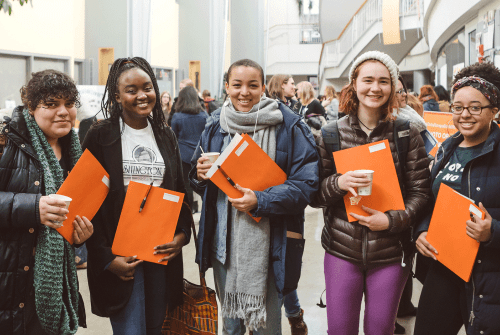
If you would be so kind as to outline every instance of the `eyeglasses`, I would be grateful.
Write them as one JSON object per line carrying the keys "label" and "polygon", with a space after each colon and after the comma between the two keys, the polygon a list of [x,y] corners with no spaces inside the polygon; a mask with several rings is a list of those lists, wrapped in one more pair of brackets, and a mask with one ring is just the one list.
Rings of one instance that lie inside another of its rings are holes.
{"label": "eyeglasses", "polygon": [[483,109],[490,108],[494,107],[492,105],[482,106],[471,106],[467,107],[463,106],[452,105],[451,104],[450,109],[453,114],[460,115],[466,108],[470,114],[473,115],[479,115],[481,114]]}
{"label": "eyeglasses", "polygon": [[407,93],[404,89],[400,89],[400,90],[395,93],[397,94],[401,94],[399,95],[407,94]]}

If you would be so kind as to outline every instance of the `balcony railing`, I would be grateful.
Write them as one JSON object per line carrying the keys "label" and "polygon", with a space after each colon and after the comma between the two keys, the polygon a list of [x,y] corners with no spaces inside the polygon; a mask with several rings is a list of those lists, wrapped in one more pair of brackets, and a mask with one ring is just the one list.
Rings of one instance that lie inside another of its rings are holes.
{"label": "balcony railing", "polygon": [[[375,23],[382,20],[382,4],[383,0],[368,0],[356,13],[348,23],[337,40],[324,42],[319,64],[319,74],[322,75],[325,67],[334,67],[338,66],[346,54],[353,48],[355,44],[371,27]],[[400,0],[400,16],[403,17],[413,15],[422,15],[423,5],[422,7],[423,0]]]}

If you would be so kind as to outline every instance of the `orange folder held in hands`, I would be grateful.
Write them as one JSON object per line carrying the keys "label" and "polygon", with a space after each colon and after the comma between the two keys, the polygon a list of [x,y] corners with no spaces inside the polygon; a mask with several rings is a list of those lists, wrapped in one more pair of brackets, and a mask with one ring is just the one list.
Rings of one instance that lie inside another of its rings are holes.
{"label": "orange folder held in hands", "polygon": [[345,206],[349,222],[358,221],[348,213],[353,213],[365,216],[370,215],[361,209],[362,204],[369,208],[383,212],[390,210],[404,210],[405,207],[399,184],[397,175],[388,140],[384,140],[334,152],[333,154],[334,160],[338,173],[344,174],[349,171],[362,170],[374,170],[373,176],[372,193],[368,196],[361,196],[357,205],[351,205],[351,198],[353,195],[349,192],[344,198]]}
{"label": "orange folder held in hands", "polygon": [[[243,193],[236,189],[231,183],[237,184],[244,188],[246,188],[256,191],[262,191],[270,187],[280,185],[286,181],[287,177],[285,173],[253,140],[248,134],[239,135],[235,134],[232,141],[212,166],[207,174],[211,181],[221,189],[228,197],[235,198],[243,197]],[[260,218],[252,218],[259,223]]]}
{"label": "orange folder held in hands", "polygon": [[[131,181],[128,186],[126,195],[112,247],[113,254],[123,256],[133,256],[137,255],[137,259],[155,263],[168,254],[160,254],[154,255],[154,247],[173,241],[173,239],[180,213],[184,197],[183,193],[176,192],[157,187]],[[161,262],[165,266],[168,262]],[[142,204],[142,209],[139,213],[139,211]]]}
{"label": "orange folder held in hands", "polygon": [[441,183],[431,220],[426,239],[438,252],[436,256],[437,260],[447,267],[465,281],[469,281],[480,244],[466,234],[466,221],[471,219],[470,212],[484,219],[485,213],[476,206],[472,200],[457,192],[445,184]]}
{"label": "orange folder held in hands", "polygon": [[62,195],[73,198],[68,209],[67,219],[63,222],[63,226],[57,230],[70,244],[74,244],[73,235],[74,229],[73,222],[77,214],[80,218],[84,216],[91,221],[104,201],[109,191],[109,175],[89,150],[85,151],[77,162],[60,188],[56,193]]}

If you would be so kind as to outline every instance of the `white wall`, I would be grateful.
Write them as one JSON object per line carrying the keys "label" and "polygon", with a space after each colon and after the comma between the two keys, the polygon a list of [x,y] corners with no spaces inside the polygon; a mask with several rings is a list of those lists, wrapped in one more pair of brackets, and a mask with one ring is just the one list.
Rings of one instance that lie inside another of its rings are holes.
{"label": "white wall", "polygon": [[173,0],[152,0],[152,16],[151,59],[151,64],[155,66],[159,66],[175,68],[179,68],[179,45],[178,41],[179,33],[179,5]]}
{"label": "white wall", "polygon": [[4,50],[76,58],[85,58],[84,24],[85,20],[85,0],[44,0],[42,1],[33,1],[33,6],[27,4],[20,6],[19,2],[12,1],[12,16],[0,10],[0,30],[2,34],[0,45],[0,49]]}

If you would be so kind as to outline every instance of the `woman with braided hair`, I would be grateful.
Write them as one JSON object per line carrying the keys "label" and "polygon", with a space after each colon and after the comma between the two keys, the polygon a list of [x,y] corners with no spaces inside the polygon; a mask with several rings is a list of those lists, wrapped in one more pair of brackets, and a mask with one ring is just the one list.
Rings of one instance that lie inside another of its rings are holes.
{"label": "woman with braided hair", "polygon": [[500,107],[500,70],[491,63],[477,63],[463,69],[455,76],[451,92],[452,96],[451,112],[453,113],[453,122],[458,131],[442,143],[434,159],[431,171],[432,189],[435,199],[441,184],[445,184],[474,201],[485,213],[485,220],[475,216],[467,221],[463,233],[480,243],[470,280],[465,282],[449,269],[435,260],[439,251],[426,240],[431,214],[415,229],[416,247],[421,254],[432,259],[430,267],[426,276],[418,307],[414,333],[418,335],[447,334],[457,334],[464,325],[468,335],[479,334],[500,334],[500,257],[500,201],[498,195],[500,187],[500,130],[493,120]]}
{"label": "woman with braided hair", "polygon": [[[20,90],[24,106],[18,106],[0,127],[7,139],[5,150],[0,162],[0,334],[38,335],[53,334],[74,334],[79,326],[85,326],[83,301],[79,298],[74,248],[56,230],[66,218],[65,201],[53,199],[47,195],[55,194],[81,155],[80,145],[77,134],[73,131],[79,99],[75,84],[69,76],[56,70],[45,70],[32,74],[32,79]],[[75,244],[80,245],[87,240],[94,230],[88,218],[77,216],[73,223]]]}
{"label": "woman with braided hair", "polygon": [[183,178],[181,157],[174,133],[166,124],[161,106],[159,89],[153,72],[147,61],[139,57],[117,59],[111,67],[102,103],[102,110],[107,119],[94,125],[89,131],[82,146],[89,149],[110,175],[110,190],[103,204],[94,219],[95,235],[87,241],[88,255],[88,275],[93,314],[110,318],[114,334],[160,334],[167,307],[173,308],[182,303],[183,277],[182,247],[190,241],[191,212],[187,203],[183,205],[173,240],[152,249],[150,253],[166,255],[159,262],[168,261],[168,265],[143,262],[133,257],[122,257],[113,254],[111,249],[129,181],[133,181],[152,185],[186,194]]}

